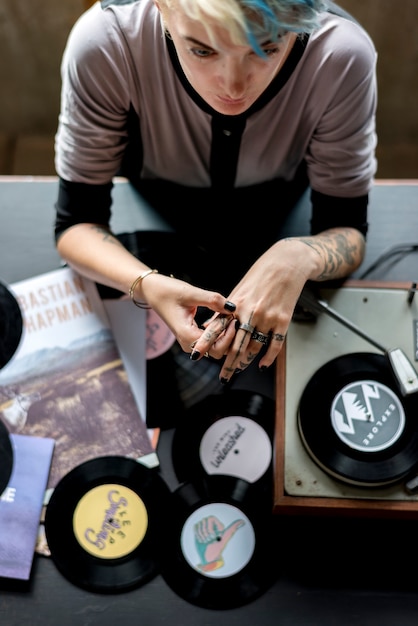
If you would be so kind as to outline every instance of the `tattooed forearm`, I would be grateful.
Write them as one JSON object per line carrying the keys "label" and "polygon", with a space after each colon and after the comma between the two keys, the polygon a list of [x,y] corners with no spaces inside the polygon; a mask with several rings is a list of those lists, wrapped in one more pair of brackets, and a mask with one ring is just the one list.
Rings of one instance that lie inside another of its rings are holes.
{"label": "tattooed forearm", "polygon": [[365,248],[365,239],[357,230],[353,236],[354,229],[337,229],[334,231],[327,231],[314,237],[301,238],[300,241],[308,246],[316,252],[323,260],[323,269],[317,277],[318,281],[330,280],[336,278],[354,271],[361,261],[363,257]]}

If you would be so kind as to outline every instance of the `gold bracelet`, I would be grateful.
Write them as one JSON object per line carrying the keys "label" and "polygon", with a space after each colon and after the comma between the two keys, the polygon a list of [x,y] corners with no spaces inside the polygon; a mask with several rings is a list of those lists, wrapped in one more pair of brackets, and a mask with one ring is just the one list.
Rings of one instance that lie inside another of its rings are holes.
{"label": "gold bracelet", "polygon": [[129,295],[133,303],[138,307],[144,309],[150,309],[151,307],[144,303],[137,301],[134,296],[134,293],[137,286],[143,279],[149,275],[154,273],[154,274],[158,273],[158,269],[151,269],[146,271],[135,279],[131,286],[129,290]]}

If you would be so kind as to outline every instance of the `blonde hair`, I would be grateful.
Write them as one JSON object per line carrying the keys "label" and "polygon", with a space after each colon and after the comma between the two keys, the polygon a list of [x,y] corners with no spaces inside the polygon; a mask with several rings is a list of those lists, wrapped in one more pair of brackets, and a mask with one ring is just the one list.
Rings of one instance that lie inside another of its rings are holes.
{"label": "blonde hair", "polygon": [[268,37],[271,41],[275,41],[284,33],[289,31],[299,33],[311,32],[318,24],[318,16],[325,6],[323,0],[160,0],[160,4],[164,4],[171,9],[180,8],[189,18],[204,23],[210,38],[212,34],[212,27],[213,23],[221,24],[229,31],[232,41],[240,45],[250,44],[256,51],[260,51],[256,39],[262,35]]}

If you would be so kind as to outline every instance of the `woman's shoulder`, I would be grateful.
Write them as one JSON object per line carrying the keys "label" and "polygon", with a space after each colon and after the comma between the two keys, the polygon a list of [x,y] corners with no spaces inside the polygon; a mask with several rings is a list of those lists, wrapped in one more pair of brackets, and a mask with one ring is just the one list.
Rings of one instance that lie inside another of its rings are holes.
{"label": "woman's shoulder", "polygon": [[319,28],[311,34],[310,40],[310,44],[314,49],[319,51],[321,55],[336,61],[340,60],[344,62],[350,61],[352,63],[358,62],[369,65],[374,65],[376,58],[376,49],[373,40],[362,25],[358,22],[352,19],[327,12],[322,15]]}
{"label": "woman's shoulder", "polygon": [[155,32],[154,26],[159,17],[153,0],[133,0],[129,1],[123,0],[103,0],[95,3],[83,13],[79,17],[74,24],[69,35],[67,44],[76,52],[80,47],[83,51],[90,50],[105,50],[120,45],[124,45],[134,41],[138,42],[146,31],[150,34]]}

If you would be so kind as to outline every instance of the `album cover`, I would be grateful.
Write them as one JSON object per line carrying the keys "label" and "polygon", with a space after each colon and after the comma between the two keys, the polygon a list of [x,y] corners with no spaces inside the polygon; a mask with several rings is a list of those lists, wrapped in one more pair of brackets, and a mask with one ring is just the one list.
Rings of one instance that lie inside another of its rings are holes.
{"label": "album cover", "polygon": [[12,443],[14,458],[12,473],[8,484],[0,497],[0,577],[10,579],[29,580],[32,566],[45,492],[53,454],[55,441],[50,438],[35,437],[16,434],[11,434],[10,438]]}
{"label": "album cover", "polygon": [[[23,330],[21,342],[13,358],[0,372],[0,416],[10,433],[15,433],[55,438],[56,444],[48,484],[49,494],[63,476],[78,464],[91,458],[111,454],[123,455],[153,466],[158,464],[158,459],[143,416],[134,396],[127,373],[104,306],[95,283],[84,279],[70,268],[65,267],[9,285],[19,304],[23,317]],[[137,334],[145,333],[145,319],[139,310]]]}

